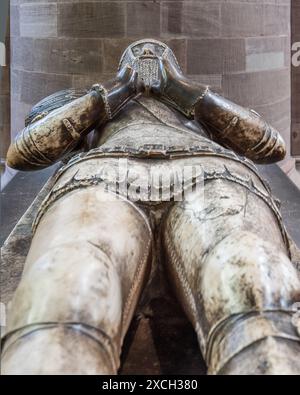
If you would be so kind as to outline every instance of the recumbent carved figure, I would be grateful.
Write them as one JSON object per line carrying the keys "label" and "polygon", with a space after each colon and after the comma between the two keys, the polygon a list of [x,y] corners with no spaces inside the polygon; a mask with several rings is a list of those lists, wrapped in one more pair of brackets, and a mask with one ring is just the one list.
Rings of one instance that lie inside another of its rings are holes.
{"label": "recumbent carved figure", "polygon": [[[72,89],[56,93],[37,104],[26,119],[26,126],[9,149],[7,161],[9,166],[22,170],[42,169],[63,158],[64,164],[56,175],[55,185],[41,205],[33,226],[33,238],[21,281],[12,300],[2,352],[2,373],[7,374],[58,374],[62,373],[95,374],[116,374],[119,367],[122,343],[140,297],[149,279],[152,264],[163,254],[162,260],[178,299],[194,328],[210,374],[300,374],[300,343],[299,328],[292,324],[292,305],[300,300],[300,276],[291,260],[289,242],[277,205],[268,187],[256,170],[254,163],[273,163],[285,157],[285,146],[281,136],[256,113],[237,105],[184,76],[172,51],[163,43],[153,40],[141,40],[130,45],[122,56],[116,78],[111,81],[95,85],[87,92]],[[153,168],[159,180],[169,179],[170,199],[162,199],[164,182],[150,183]],[[192,172],[182,181],[177,171],[192,166]],[[156,198],[149,194],[150,184],[157,187]],[[179,176],[179,189],[173,188]],[[200,179],[201,188],[195,188]],[[119,188],[125,182],[126,189]]]}

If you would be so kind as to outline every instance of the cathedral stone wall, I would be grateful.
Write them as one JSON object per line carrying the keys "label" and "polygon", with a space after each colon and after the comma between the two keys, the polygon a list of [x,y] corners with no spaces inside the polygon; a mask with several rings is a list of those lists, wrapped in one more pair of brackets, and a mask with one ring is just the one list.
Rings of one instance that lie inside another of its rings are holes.
{"label": "cathedral stone wall", "polygon": [[[0,142],[1,165],[5,158],[7,150],[10,143],[10,73],[9,66],[7,63],[6,66],[3,66],[1,71],[0,78],[0,137],[1,141]],[[8,46],[9,43],[7,41],[6,50],[7,55],[9,51]]]}
{"label": "cathedral stone wall", "polygon": [[292,153],[300,158],[300,63],[300,0],[292,0],[292,44],[294,60],[292,68],[292,142],[293,148]]}
{"label": "cathedral stone wall", "polygon": [[10,72],[9,29],[8,4],[1,3],[0,6],[0,76],[0,147],[1,169],[1,174],[2,174],[4,162],[6,155],[7,150],[10,143]]}

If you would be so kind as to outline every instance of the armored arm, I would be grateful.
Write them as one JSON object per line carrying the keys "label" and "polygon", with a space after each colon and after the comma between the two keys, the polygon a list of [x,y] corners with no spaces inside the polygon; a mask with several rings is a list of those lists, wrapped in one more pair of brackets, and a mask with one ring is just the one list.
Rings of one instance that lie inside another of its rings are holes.
{"label": "armored arm", "polygon": [[209,126],[214,139],[222,144],[231,148],[236,152],[247,157],[257,163],[274,163],[284,159],[286,152],[285,143],[278,131],[269,124],[257,113],[253,110],[242,107],[213,92],[208,89],[195,105],[195,118],[200,121]]}
{"label": "armored arm", "polygon": [[278,131],[270,125],[258,114],[254,111],[240,106],[211,91],[208,86],[195,83],[184,76],[178,68],[170,62],[164,60],[161,65],[162,69],[163,81],[156,93],[159,93],[161,100],[165,101],[172,105],[189,117],[194,118],[199,122],[207,126],[212,139],[221,144],[233,150],[237,153],[247,157],[257,163],[273,163],[284,159],[286,152],[285,143]]}
{"label": "armored arm", "polygon": [[136,95],[136,83],[135,85],[136,73],[129,67],[120,72],[115,79],[101,85],[94,85],[88,93],[71,101],[59,108],[55,108],[48,114],[41,114],[36,117],[18,134],[15,140],[10,147],[7,156],[7,162],[8,166],[20,170],[37,170],[47,167],[51,165],[73,150],[80,141],[86,135],[98,125],[105,122],[113,117],[116,112],[129,100]]}

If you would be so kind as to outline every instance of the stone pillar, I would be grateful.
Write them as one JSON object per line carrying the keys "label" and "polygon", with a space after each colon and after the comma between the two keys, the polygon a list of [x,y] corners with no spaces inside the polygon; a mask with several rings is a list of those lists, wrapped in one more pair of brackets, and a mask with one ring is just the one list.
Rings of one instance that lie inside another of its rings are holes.
{"label": "stone pillar", "polygon": [[[253,108],[258,111],[280,131],[289,145],[290,137],[290,0],[218,0],[214,1],[200,0],[156,0],[114,1],[60,0],[11,0],[11,13],[15,23],[12,42],[12,108],[14,133],[22,127],[25,114],[31,106],[43,97],[57,90],[71,86],[82,87],[110,77],[116,70],[118,59],[127,44],[136,39],[148,37],[160,38],[173,48],[185,72],[200,81],[211,84],[213,88],[239,103]],[[282,164],[285,171],[291,175],[294,171],[294,161],[288,158]]]}
{"label": "stone pillar", "polygon": [[292,154],[296,156],[300,157],[300,0],[292,0],[292,53],[293,57],[292,68]]}

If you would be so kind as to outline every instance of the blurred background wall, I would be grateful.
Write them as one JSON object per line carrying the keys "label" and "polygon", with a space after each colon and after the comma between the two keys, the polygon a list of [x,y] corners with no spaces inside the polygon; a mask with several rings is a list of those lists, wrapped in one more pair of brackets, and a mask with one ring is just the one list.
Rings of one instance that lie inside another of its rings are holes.
{"label": "blurred background wall", "polygon": [[0,46],[1,44],[0,52],[0,142],[1,174],[3,169],[6,154],[10,141],[10,56],[9,49],[10,45],[9,34],[9,0],[1,0],[0,5]]}
{"label": "blurred background wall", "polygon": [[[292,108],[292,153],[300,158],[300,0],[292,0],[292,40],[293,56],[295,56],[292,67]],[[300,161],[299,163],[299,170],[300,168]]]}
{"label": "blurred background wall", "polygon": [[[290,0],[170,0],[112,0],[108,1],[98,0],[11,0],[11,86],[12,136],[23,127],[25,115],[36,102],[45,96],[63,88],[88,86],[112,76],[116,69],[118,60],[125,47],[134,40],[147,37],[160,38],[172,47],[186,73],[199,81],[210,84],[213,88],[235,101],[258,111],[281,132],[289,147],[291,114],[290,65]],[[289,157],[280,165],[290,177],[296,180],[295,161]]]}

